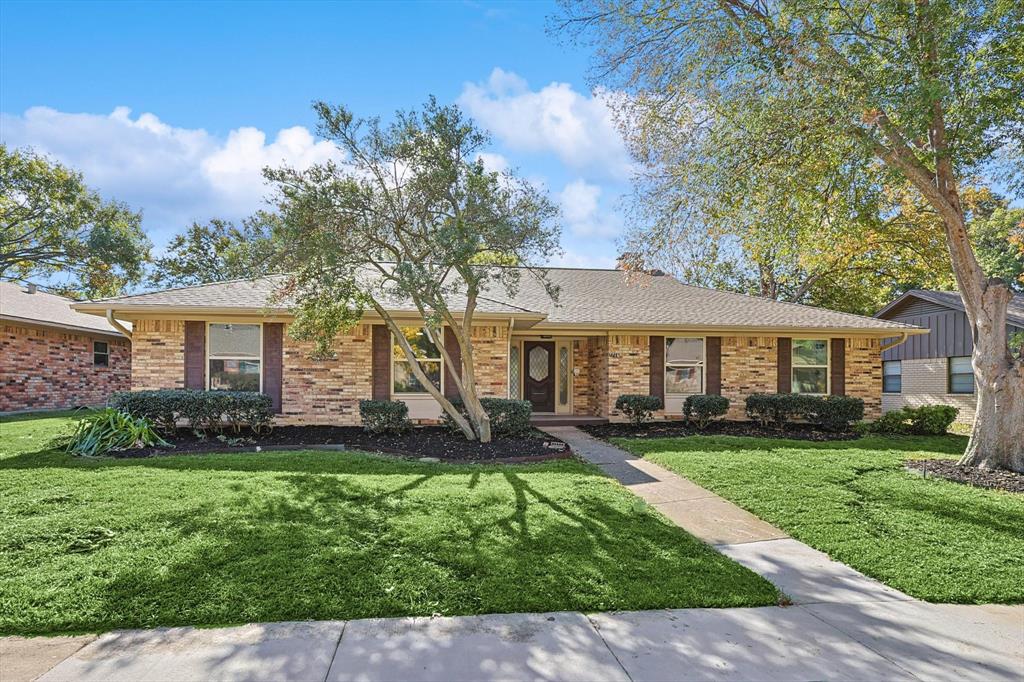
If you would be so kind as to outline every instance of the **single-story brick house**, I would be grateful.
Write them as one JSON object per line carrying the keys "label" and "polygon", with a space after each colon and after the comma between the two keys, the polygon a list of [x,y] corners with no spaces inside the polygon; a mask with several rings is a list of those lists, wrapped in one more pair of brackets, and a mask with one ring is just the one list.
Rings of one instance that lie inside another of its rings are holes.
{"label": "single-story brick house", "polygon": [[[885,412],[908,406],[913,407],[942,404],[958,407],[957,422],[973,425],[977,401],[971,356],[973,352],[973,334],[959,293],[954,291],[910,290],[879,311],[876,317],[929,329],[929,334],[916,336],[904,343],[883,352],[883,383],[882,406]],[[1007,334],[1024,333],[1024,295],[1014,295],[1008,307],[1007,320]]]}
{"label": "single-story brick house", "polygon": [[26,287],[12,282],[0,282],[0,412],[55,409],[102,405],[113,391],[129,390],[131,379],[131,352],[129,338],[105,319],[73,310],[71,299],[44,292],[31,285]]}
{"label": "single-story brick house", "polygon": [[[528,399],[537,413],[563,418],[622,419],[613,406],[620,393],[663,395],[666,407],[659,416],[678,416],[686,394],[719,393],[732,400],[730,418],[743,418],[743,399],[752,392],[803,392],[863,397],[869,418],[881,414],[881,339],[925,332],[911,325],[685,285],[668,275],[627,275],[620,270],[551,268],[547,276],[561,291],[556,304],[534,278],[524,276],[514,298],[501,291],[487,291],[480,299],[472,332],[477,380],[482,395]],[[405,400],[414,419],[439,418],[440,408],[415,380],[383,321],[368,313],[354,329],[337,337],[333,359],[310,359],[311,343],[293,341],[285,330],[292,317],[286,307],[273,307],[272,294],[281,282],[273,277],[211,284],[76,304],[76,310],[133,322],[132,389],[188,388],[213,389],[229,388],[260,390],[272,396],[281,423],[358,424],[360,398]],[[438,352],[423,335],[413,305],[396,303],[391,312],[426,363],[436,384],[449,395],[455,393]],[[447,349],[458,348],[448,334]]]}

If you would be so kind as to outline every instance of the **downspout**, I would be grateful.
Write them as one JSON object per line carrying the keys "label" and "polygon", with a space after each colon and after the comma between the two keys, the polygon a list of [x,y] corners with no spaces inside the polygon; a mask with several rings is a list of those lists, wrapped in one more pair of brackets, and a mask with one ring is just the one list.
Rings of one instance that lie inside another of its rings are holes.
{"label": "downspout", "polygon": [[117,320],[114,317],[112,309],[107,309],[106,316],[107,322],[130,340],[132,339],[132,333]]}
{"label": "downspout", "polygon": [[909,334],[906,332],[901,332],[900,337],[896,340],[887,344],[882,345],[880,348],[880,352],[884,352],[897,346],[902,344],[909,338]]}

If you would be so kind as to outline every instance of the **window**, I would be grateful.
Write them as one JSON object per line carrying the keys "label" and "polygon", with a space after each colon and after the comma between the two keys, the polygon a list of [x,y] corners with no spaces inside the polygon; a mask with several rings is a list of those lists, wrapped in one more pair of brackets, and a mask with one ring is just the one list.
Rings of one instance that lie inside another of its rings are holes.
{"label": "window", "polygon": [[702,338],[669,338],[665,339],[665,394],[699,394],[703,392],[704,342]]}
{"label": "window", "polygon": [[793,339],[792,344],[792,376],[791,389],[793,393],[810,394],[828,394],[828,341],[819,339]]}
{"label": "window", "polygon": [[949,393],[970,394],[974,393],[975,387],[975,383],[971,361],[971,357],[952,357],[948,358],[948,381]]}
{"label": "window", "polygon": [[[407,340],[428,379],[440,390],[441,388],[442,363],[439,349],[431,342],[425,330],[419,327],[402,327],[401,331]],[[396,340],[393,344],[393,361],[392,366],[393,394],[407,394],[426,393],[426,389],[420,383],[413,373],[410,362],[406,359],[405,352]]]}
{"label": "window", "polygon": [[208,327],[208,389],[214,390],[249,391],[259,392],[261,388],[261,361],[262,351],[261,324],[218,324],[210,323]]}
{"label": "window", "polygon": [[514,343],[510,345],[509,370],[509,397],[512,399],[519,399],[520,393],[520,371],[519,348],[518,343]]}
{"label": "window", "polygon": [[568,347],[563,345],[559,349],[559,357],[558,361],[559,367],[559,373],[558,377],[559,383],[559,405],[564,406],[568,406],[569,402],[569,352]]}
{"label": "window", "polygon": [[97,341],[93,341],[93,362],[94,366],[106,367],[109,366],[109,346],[107,342]]}
{"label": "window", "polygon": [[885,361],[882,363],[883,375],[883,393],[901,393],[901,361]]}

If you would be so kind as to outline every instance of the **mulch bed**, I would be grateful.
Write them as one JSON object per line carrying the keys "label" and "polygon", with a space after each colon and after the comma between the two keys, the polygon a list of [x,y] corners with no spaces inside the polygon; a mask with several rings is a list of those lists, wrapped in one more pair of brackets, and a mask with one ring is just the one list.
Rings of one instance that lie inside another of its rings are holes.
{"label": "mulch bed", "polygon": [[954,460],[942,459],[927,459],[923,460],[908,460],[904,463],[906,467],[922,474],[926,477],[932,476],[976,487],[1000,490],[1017,493],[1024,493],[1024,474],[1014,472],[1007,470],[990,470],[958,465]]}
{"label": "mulch bed", "polygon": [[[110,455],[126,458],[196,453],[253,452],[259,450],[347,449],[391,454],[414,458],[436,458],[443,461],[516,463],[565,458],[572,454],[564,442],[537,431],[522,437],[494,439],[489,443],[470,442],[460,434],[440,426],[416,427],[401,435],[373,435],[356,426],[284,426],[274,428],[270,433],[261,435],[227,433],[228,441],[219,440],[215,437],[199,438],[189,429],[179,429],[173,438],[167,438],[174,448],[155,447],[120,451]],[[239,443],[230,442],[237,436]]]}
{"label": "mulch bed", "polygon": [[742,421],[717,421],[710,423],[703,431],[683,420],[651,422],[639,426],[627,423],[615,423],[583,425],[578,427],[596,438],[606,439],[618,437],[629,438],[665,438],[698,435],[722,435],[769,438],[782,438],[813,441],[851,440],[861,437],[855,432],[833,432],[821,430],[809,424],[787,424],[783,429],[765,428],[754,422]]}

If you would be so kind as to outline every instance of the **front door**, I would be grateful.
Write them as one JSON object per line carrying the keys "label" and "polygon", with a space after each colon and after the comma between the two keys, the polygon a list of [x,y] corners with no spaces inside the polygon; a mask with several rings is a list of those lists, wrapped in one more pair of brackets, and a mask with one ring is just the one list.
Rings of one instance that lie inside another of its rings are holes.
{"label": "front door", "polygon": [[525,341],[523,351],[525,360],[524,383],[524,397],[530,401],[535,412],[554,412],[555,406],[555,346],[554,342],[534,341]]}

